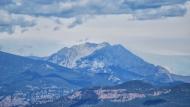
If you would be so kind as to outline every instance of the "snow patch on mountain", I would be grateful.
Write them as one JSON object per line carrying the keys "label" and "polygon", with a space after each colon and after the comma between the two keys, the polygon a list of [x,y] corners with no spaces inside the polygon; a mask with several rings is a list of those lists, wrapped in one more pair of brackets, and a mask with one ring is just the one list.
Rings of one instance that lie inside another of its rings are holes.
{"label": "snow patch on mountain", "polygon": [[[173,80],[168,70],[167,70],[160,66],[156,66],[145,61],[139,57],[132,53],[124,47],[120,45],[109,45],[93,52],[93,53],[89,55],[84,57],[77,61],[77,65],[76,68],[82,71],[90,72],[95,73],[106,73],[112,75],[108,79],[113,82],[121,80],[123,81],[139,79],[142,80],[142,79],[146,81],[146,80],[150,82],[172,82]],[[137,75],[139,76],[134,76]]]}
{"label": "snow patch on mountain", "polygon": [[74,69],[76,71],[80,71],[84,73],[87,72],[88,74],[93,73],[90,75],[103,74],[107,75],[107,78],[106,75],[104,79],[112,81],[110,82],[118,83],[118,81],[139,80],[143,80],[148,81],[154,83],[166,83],[173,82],[173,78],[168,70],[160,66],[157,66],[149,63],[145,61],[141,58],[137,56],[121,45],[111,45],[107,43],[102,43],[98,44],[94,43],[85,43],[83,44],[75,45],[69,48],[67,46],[56,53],[46,58],[45,59],[50,62],[66,67]]}
{"label": "snow patch on mountain", "polygon": [[56,53],[48,57],[47,60],[50,62],[58,64],[65,67],[72,68],[76,66],[76,61],[82,58],[83,57],[87,56],[93,53],[94,51],[102,48],[109,45],[109,44],[104,42],[104,43],[99,44],[91,43],[79,44],[81,45],[75,45],[71,47],[70,48],[66,47],[62,49]]}
{"label": "snow patch on mountain", "polygon": [[121,82],[121,80],[117,77],[113,75],[110,75],[108,79],[109,80],[113,81],[112,82],[120,84]]}

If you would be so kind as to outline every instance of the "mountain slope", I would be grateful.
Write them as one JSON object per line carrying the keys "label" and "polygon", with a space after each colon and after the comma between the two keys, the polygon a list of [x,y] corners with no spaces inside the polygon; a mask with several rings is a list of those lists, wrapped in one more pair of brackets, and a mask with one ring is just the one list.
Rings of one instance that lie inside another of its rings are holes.
{"label": "mountain slope", "polygon": [[[190,106],[189,98],[190,94],[190,84],[184,83],[179,84],[174,86],[166,87],[157,87],[149,84],[142,81],[132,81],[124,83],[117,86],[118,85],[111,87],[97,87],[88,89],[84,89],[76,91],[69,95],[61,98],[61,99],[45,104],[39,106],[42,107],[53,107],[57,106],[68,107],[124,107],[128,106],[133,107],[186,107]],[[177,96],[182,96],[180,97],[175,97]],[[131,84],[133,85],[131,88]],[[38,106],[40,105],[35,105]]]}
{"label": "mountain slope", "polygon": [[76,61],[85,56],[87,56],[94,52],[94,51],[99,49],[101,48],[110,45],[107,43],[96,44],[94,43],[84,43],[86,44],[75,45],[69,48],[66,47],[60,50],[52,55],[48,57],[47,58],[46,60],[50,62],[58,64],[65,67],[71,68],[75,66],[76,65]]}
{"label": "mountain slope", "polygon": [[[189,82],[189,77],[180,76],[171,74],[168,70],[160,66],[156,66],[145,61],[131,52],[121,45],[111,45],[108,43],[102,43],[98,44],[92,43],[87,43],[83,44],[75,45],[69,48],[66,47],[62,49],[54,54],[49,56],[49,57],[42,58],[40,59],[43,60],[56,64],[60,65],[64,67],[68,67],[77,71],[84,74],[85,75],[90,76],[91,80],[92,81],[97,80],[97,82],[93,82],[92,85],[112,85],[132,80],[142,80],[156,84],[168,83],[171,82],[176,81],[180,81]],[[36,57],[33,58],[39,60],[40,58]]]}
{"label": "mountain slope", "polygon": [[[99,78],[100,81],[102,81],[102,85],[105,85],[109,83],[110,80],[111,84],[116,84],[132,80],[142,80],[153,83],[159,84],[167,82],[179,81],[183,81],[188,82],[189,79],[185,79],[184,80],[182,76],[176,76],[172,74],[167,70],[164,68],[160,66],[156,66],[145,61],[141,58],[132,53],[124,47],[121,45],[111,45],[108,43],[102,43],[98,44],[92,43],[87,43],[83,44],[75,45],[69,48],[66,47],[57,52],[56,53],[45,58],[41,58],[41,60],[43,60],[57,64],[62,66],[71,68],[81,72],[86,75],[90,75],[92,82],[95,78]],[[100,82],[96,82],[98,83],[92,83],[95,85],[101,85]]]}
{"label": "mountain slope", "polygon": [[113,81],[124,82],[130,80],[143,80],[154,83],[160,83],[171,82],[173,81],[169,72],[170,71],[168,71],[162,67],[153,65],[153,64],[148,63],[132,53],[122,46],[120,45],[109,45],[93,52],[93,53],[88,56],[84,57],[77,61],[77,65],[75,68],[75,69],[86,72],[101,73],[106,73],[110,74],[110,79],[111,77]]}
{"label": "mountain slope", "polygon": [[[16,105],[20,102],[26,102],[26,104],[31,103],[40,103],[47,102],[55,98],[58,98],[76,89],[87,86],[89,84],[86,77],[79,73],[75,72],[70,69],[59,66],[48,62],[36,60],[34,60],[27,58],[2,52],[0,52],[0,91],[1,89],[0,96],[0,105],[5,102],[11,106],[11,105],[15,104]],[[47,98],[43,96],[44,95],[48,96]],[[15,97],[15,100],[11,99]],[[9,106],[7,105],[5,104],[5,106]]]}
{"label": "mountain slope", "polygon": [[[177,81],[185,81],[189,80],[189,77],[184,78],[183,76],[175,75],[168,72],[165,68],[148,63],[139,57],[135,55],[121,45],[111,45],[107,43],[96,44],[90,43],[85,43],[87,44],[76,45],[70,48],[64,48],[58,52],[48,57],[43,57],[43,58],[32,56],[34,57],[23,57],[2,52],[0,52],[0,91],[1,89],[0,98],[0,106],[4,106],[8,107],[15,106],[24,106],[32,104],[40,104],[53,101],[78,89],[97,86],[102,86],[100,87],[108,86],[112,87],[111,90],[113,89],[124,88],[128,91],[136,91],[136,87],[142,91],[140,92],[144,92],[148,89],[155,88],[150,85],[139,82],[131,82],[113,87],[111,86],[123,83],[127,81],[136,80],[141,80],[151,84],[160,86],[167,85],[177,85],[170,82]],[[89,99],[92,93],[92,99],[93,98],[97,99],[97,93],[95,94],[88,90],[85,95],[87,95]],[[139,97],[139,93],[134,95]],[[98,100],[90,100],[93,102]]]}

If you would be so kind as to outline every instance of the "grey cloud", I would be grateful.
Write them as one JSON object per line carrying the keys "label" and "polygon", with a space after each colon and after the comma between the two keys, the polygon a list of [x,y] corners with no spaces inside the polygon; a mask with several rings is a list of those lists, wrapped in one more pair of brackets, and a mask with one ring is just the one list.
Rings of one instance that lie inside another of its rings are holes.
{"label": "grey cloud", "polygon": [[[71,28],[82,23],[85,22],[86,16],[102,15],[113,14],[131,14],[135,19],[139,20],[143,20],[156,19],[166,17],[172,17],[181,16],[185,15],[185,14],[187,10],[184,5],[188,0],[135,0],[1,0],[0,3],[0,10],[6,11],[11,14],[18,14],[27,15],[35,17],[41,16],[44,17],[50,17],[50,16],[62,18],[76,18],[76,20],[68,27]],[[1,28],[0,27],[1,31],[10,31],[8,30],[13,31],[13,29],[15,25],[23,27],[30,26],[29,22],[27,21],[21,21],[21,22],[17,20],[18,22],[17,24],[13,23],[5,27],[10,27],[8,28]],[[3,21],[0,21],[0,25],[1,25]],[[1,12],[0,15],[2,14]]]}
{"label": "grey cloud", "polygon": [[141,20],[154,19],[158,19],[168,17],[173,17],[186,15],[184,14],[187,12],[186,8],[181,5],[177,5],[175,6],[163,6],[159,8],[153,9],[147,9],[135,11],[133,15],[135,19]]}
{"label": "grey cloud", "polygon": [[16,26],[20,26],[22,28],[30,27],[36,25],[36,24],[35,20],[27,19],[27,16],[22,15],[12,14],[8,12],[5,10],[0,10],[0,18],[1,16],[0,21],[0,32],[4,32],[13,33],[15,29]]}
{"label": "grey cloud", "polygon": [[68,28],[72,28],[83,23],[87,21],[89,19],[94,17],[92,16],[78,16],[80,17],[76,17],[74,21],[68,26]]}

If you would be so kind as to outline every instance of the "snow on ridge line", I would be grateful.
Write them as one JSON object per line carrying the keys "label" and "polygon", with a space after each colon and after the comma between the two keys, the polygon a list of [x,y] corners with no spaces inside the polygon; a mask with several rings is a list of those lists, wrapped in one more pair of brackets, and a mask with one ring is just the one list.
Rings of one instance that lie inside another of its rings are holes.
{"label": "snow on ridge line", "polygon": [[84,43],[86,44],[75,45],[71,47],[70,48],[66,47],[60,50],[56,53],[50,56],[48,59],[49,62],[55,63],[65,67],[72,68],[76,66],[76,61],[83,57],[87,56],[91,54],[95,51],[109,45],[108,43],[104,42],[99,44],[91,43]]}

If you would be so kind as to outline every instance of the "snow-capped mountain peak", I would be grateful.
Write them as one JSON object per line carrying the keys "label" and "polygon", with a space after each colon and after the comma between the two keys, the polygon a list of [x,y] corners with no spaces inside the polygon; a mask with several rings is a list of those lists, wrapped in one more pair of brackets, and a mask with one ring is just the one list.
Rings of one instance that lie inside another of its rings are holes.
{"label": "snow-capped mountain peak", "polygon": [[[170,72],[166,69],[160,66],[156,66],[143,60],[143,59],[137,56],[122,45],[111,45],[108,43],[104,42],[99,44],[86,42],[88,43],[75,45],[71,47],[65,47],[60,50],[54,54],[46,58],[46,61],[54,63],[60,65],[64,67],[71,68],[79,72],[88,73],[92,75],[97,76],[107,81],[108,80],[114,83],[121,83],[130,80],[144,80],[153,83],[158,83],[172,82],[173,78]],[[100,75],[100,77],[99,74],[105,74],[104,76]]]}
{"label": "snow-capped mountain peak", "polygon": [[72,68],[76,66],[76,61],[83,57],[87,56],[91,54],[96,50],[100,49],[104,47],[109,46],[109,43],[104,42],[99,44],[93,43],[91,43],[87,42],[87,43],[76,45],[73,46],[69,48],[67,47],[65,47],[54,54],[48,57],[47,60],[50,62],[58,64],[65,67]]}

